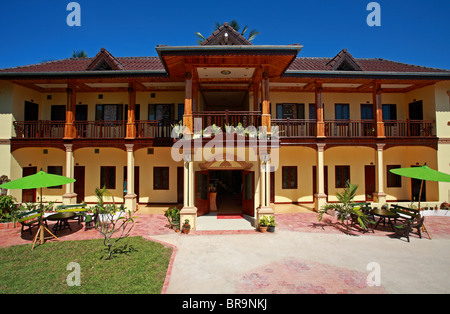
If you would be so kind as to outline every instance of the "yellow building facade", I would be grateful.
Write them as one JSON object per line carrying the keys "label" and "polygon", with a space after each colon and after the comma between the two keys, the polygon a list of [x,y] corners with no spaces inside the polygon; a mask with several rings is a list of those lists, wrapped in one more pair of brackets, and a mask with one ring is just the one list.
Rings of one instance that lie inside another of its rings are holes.
{"label": "yellow building facade", "polygon": [[[317,208],[328,202],[333,202],[347,180],[359,185],[356,201],[371,201],[377,204],[410,202],[419,198],[418,183],[413,180],[390,175],[389,169],[427,164],[433,168],[450,174],[450,71],[416,66],[380,59],[356,59],[345,49],[333,58],[301,58],[301,45],[253,46],[226,24],[198,46],[180,47],[157,46],[158,57],[116,58],[103,48],[94,58],[74,58],[0,70],[0,174],[16,179],[40,170],[76,178],[75,184],[38,191],[9,191],[21,202],[35,202],[39,199],[61,203],[96,203],[94,189],[105,185],[111,194],[109,201],[121,202],[134,211],[138,204],[181,204],[183,217],[191,219],[195,228],[195,217],[217,210],[239,212],[255,217],[274,214],[273,204],[310,204]],[[429,207],[449,201],[450,187],[448,183],[427,182],[422,198]],[[232,125],[234,132],[253,126],[262,130],[254,136],[250,133],[226,135]],[[199,131],[211,126],[221,127],[223,138]],[[185,127],[180,136],[172,136],[173,127],[178,124]]]}

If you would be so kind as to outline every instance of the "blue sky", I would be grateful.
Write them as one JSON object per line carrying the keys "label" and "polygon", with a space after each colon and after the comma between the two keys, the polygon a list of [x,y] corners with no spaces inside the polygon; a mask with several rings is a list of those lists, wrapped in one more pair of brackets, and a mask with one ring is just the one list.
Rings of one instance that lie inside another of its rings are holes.
{"label": "blue sky", "polygon": [[69,27],[66,22],[68,0],[11,1],[1,0],[0,9],[0,31],[2,46],[0,50],[0,68],[38,63],[44,61],[71,57],[73,50],[85,50],[91,58],[103,47],[107,49],[115,56],[156,56],[155,46],[159,44],[175,46],[196,45],[195,31],[200,31],[206,38],[212,32],[215,21],[223,22],[235,19],[243,26],[248,25],[262,33],[253,41],[257,45],[279,45],[299,43],[305,46],[298,56],[313,57],[332,57],[345,47],[356,58],[381,58],[431,67],[450,69],[450,18],[450,0],[418,0],[389,0],[377,1],[381,7],[381,27],[369,27],[365,21],[370,12],[365,9],[370,0],[354,0],[240,1],[199,1],[85,0],[76,1],[81,5],[81,27]]}

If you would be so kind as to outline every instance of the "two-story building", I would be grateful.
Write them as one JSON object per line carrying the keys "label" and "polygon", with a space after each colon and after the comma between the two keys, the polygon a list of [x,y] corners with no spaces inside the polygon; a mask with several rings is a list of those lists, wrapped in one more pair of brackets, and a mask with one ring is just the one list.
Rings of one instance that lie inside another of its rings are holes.
{"label": "two-story building", "polygon": [[[16,179],[42,170],[75,178],[76,182],[68,186],[43,189],[43,196],[35,190],[10,191],[16,198],[24,202],[35,202],[41,196],[44,201],[95,203],[94,188],[106,186],[116,202],[124,202],[129,209],[135,209],[137,204],[158,203],[184,204],[182,213],[186,216],[204,215],[213,210],[236,210],[252,216],[273,212],[270,203],[310,203],[317,207],[336,200],[335,193],[343,188],[347,180],[359,185],[357,201],[385,202],[408,202],[419,197],[420,182],[390,174],[389,169],[427,164],[433,168],[450,174],[450,71],[373,58],[354,58],[345,48],[332,58],[307,58],[299,56],[302,45],[253,45],[225,23],[199,46],[156,46],[156,57],[116,57],[103,48],[94,58],[72,58],[0,70],[0,174]],[[171,138],[172,126],[181,121],[188,134],[215,124],[225,131],[228,126],[263,127],[270,134],[263,154],[260,146],[253,148],[247,135],[240,145],[238,136],[224,142],[232,148],[204,153],[201,149],[209,144],[206,136],[197,145],[184,143],[181,160],[173,158],[173,146],[183,140]],[[421,199],[429,202],[449,202],[450,184],[426,182]],[[217,198],[211,209],[212,194]],[[245,157],[238,156],[239,148]]]}

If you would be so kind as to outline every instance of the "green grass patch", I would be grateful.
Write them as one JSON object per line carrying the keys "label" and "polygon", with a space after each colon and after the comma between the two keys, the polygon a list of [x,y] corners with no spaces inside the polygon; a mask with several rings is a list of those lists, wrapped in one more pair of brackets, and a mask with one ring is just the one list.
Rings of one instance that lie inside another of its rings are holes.
{"label": "green grass patch", "polygon": [[[141,237],[129,237],[118,242],[116,253],[111,261],[104,259],[107,255],[102,240],[51,242],[38,246],[31,252],[31,245],[23,245],[0,249],[0,293],[9,294],[155,294],[161,293],[171,255],[173,250],[158,243],[146,240]],[[67,270],[67,265],[72,262],[78,263],[80,267],[81,286],[71,286],[67,285],[67,278],[74,270]]]}

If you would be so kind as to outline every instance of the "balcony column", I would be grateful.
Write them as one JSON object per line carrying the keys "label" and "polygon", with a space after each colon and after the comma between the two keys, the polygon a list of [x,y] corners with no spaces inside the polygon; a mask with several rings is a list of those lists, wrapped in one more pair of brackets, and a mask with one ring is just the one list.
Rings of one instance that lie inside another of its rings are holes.
{"label": "balcony column", "polygon": [[258,227],[260,219],[264,216],[274,216],[274,211],[270,204],[270,155],[271,154],[268,153],[260,155],[260,206],[257,210],[256,220],[255,223],[255,227]]}
{"label": "balcony column", "polygon": [[[74,161],[73,148],[73,144],[64,144],[66,152],[66,171],[65,176],[69,178],[74,178]],[[63,204],[67,205],[76,203],[77,196],[78,195],[74,193],[74,183],[70,183],[65,185],[66,192],[63,196]]]}
{"label": "balcony column", "polygon": [[75,117],[76,99],[76,85],[72,82],[68,84],[67,92],[67,96],[66,117],[65,132],[64,139],[72,139],[76,137]]}
{"label": "balcony column", "polygon": [[384,192],[384,169],[383,152],[385,144],[377,144],[377,158],[376,162],[377,166],[377,192],[373,194],[377,199],[378,203],[381,205],[386,203],[386,195]]}
{"label": "balcony column", "polygon": [[194,184],[194,169],[192,152],[184,152],[183,156],[184,162],[184,202],[183,207],[180,212],[180,224],[184,223],[185,219],[189,220],[192,230],[196,230],[197,208],[195,207],[194,200],[195,195],[194,194],[195,189]]}
{"label": "balcony column", "polygon": [[327,197],[325,193],[324,167],[324,153],[325,145],[327,144],[322,143],[318,143],[317,146],[317,163],[316,168],[317,174],[316,172],[317,184],[317,189],[318,193],[314,195],[315,199],[315,210],[318,211],[321,207],[325,205]]}
{"label": "balcony column", "polygon": [[127,152],[127,193],[124,198],[125,207],[132,212],[137,211],[137,196],[134,192],[134,180],[135,182],[134,173],[135,164],[134,161],[134,144],[125,144]]}
{"label": "balcony column", "polygon": [[262,82],[261,86],[262,92],[262,126],[268,127],[267,128],[267,132],[270,133],[271,131],[271,125],[270,104],[270,100],[269,79],[269,75],[268,71],[264,70],[262,74]]}
{"label": "balcony column", "polygon": [[315,93],[316,115],[316,120],[317,132],[316,136],[319,137],[325,137],[325,127],[324,120],[323,99],[323,90],[322,83],[320,82],[316,82],[315,85]]}
{"label": "balcony column", "polygon": [[192,71],[192,67],[188,67],[186,72],[185,75],[185,93],[184,108],[183,125],[187,127],[187,131],[189,134],[193,134],[193,125],[194,127],[193,120],[193,88]]}
{"label": "balcony column", "polygon": [[382,91],[381,86],[380,84],[375,82],[373,85],[373,100],[375,113],[377,136],[379,138],[385,138],[385,132],[383,119],[382,102]]}
{"label": "balcony column", "polygon": [[135,86],[132,82],[128,89],[128,106],[127,119],[126,138],[128,139],[132,139],[136,138],[136,128],[135,115],[136,97],[136,93]]}

